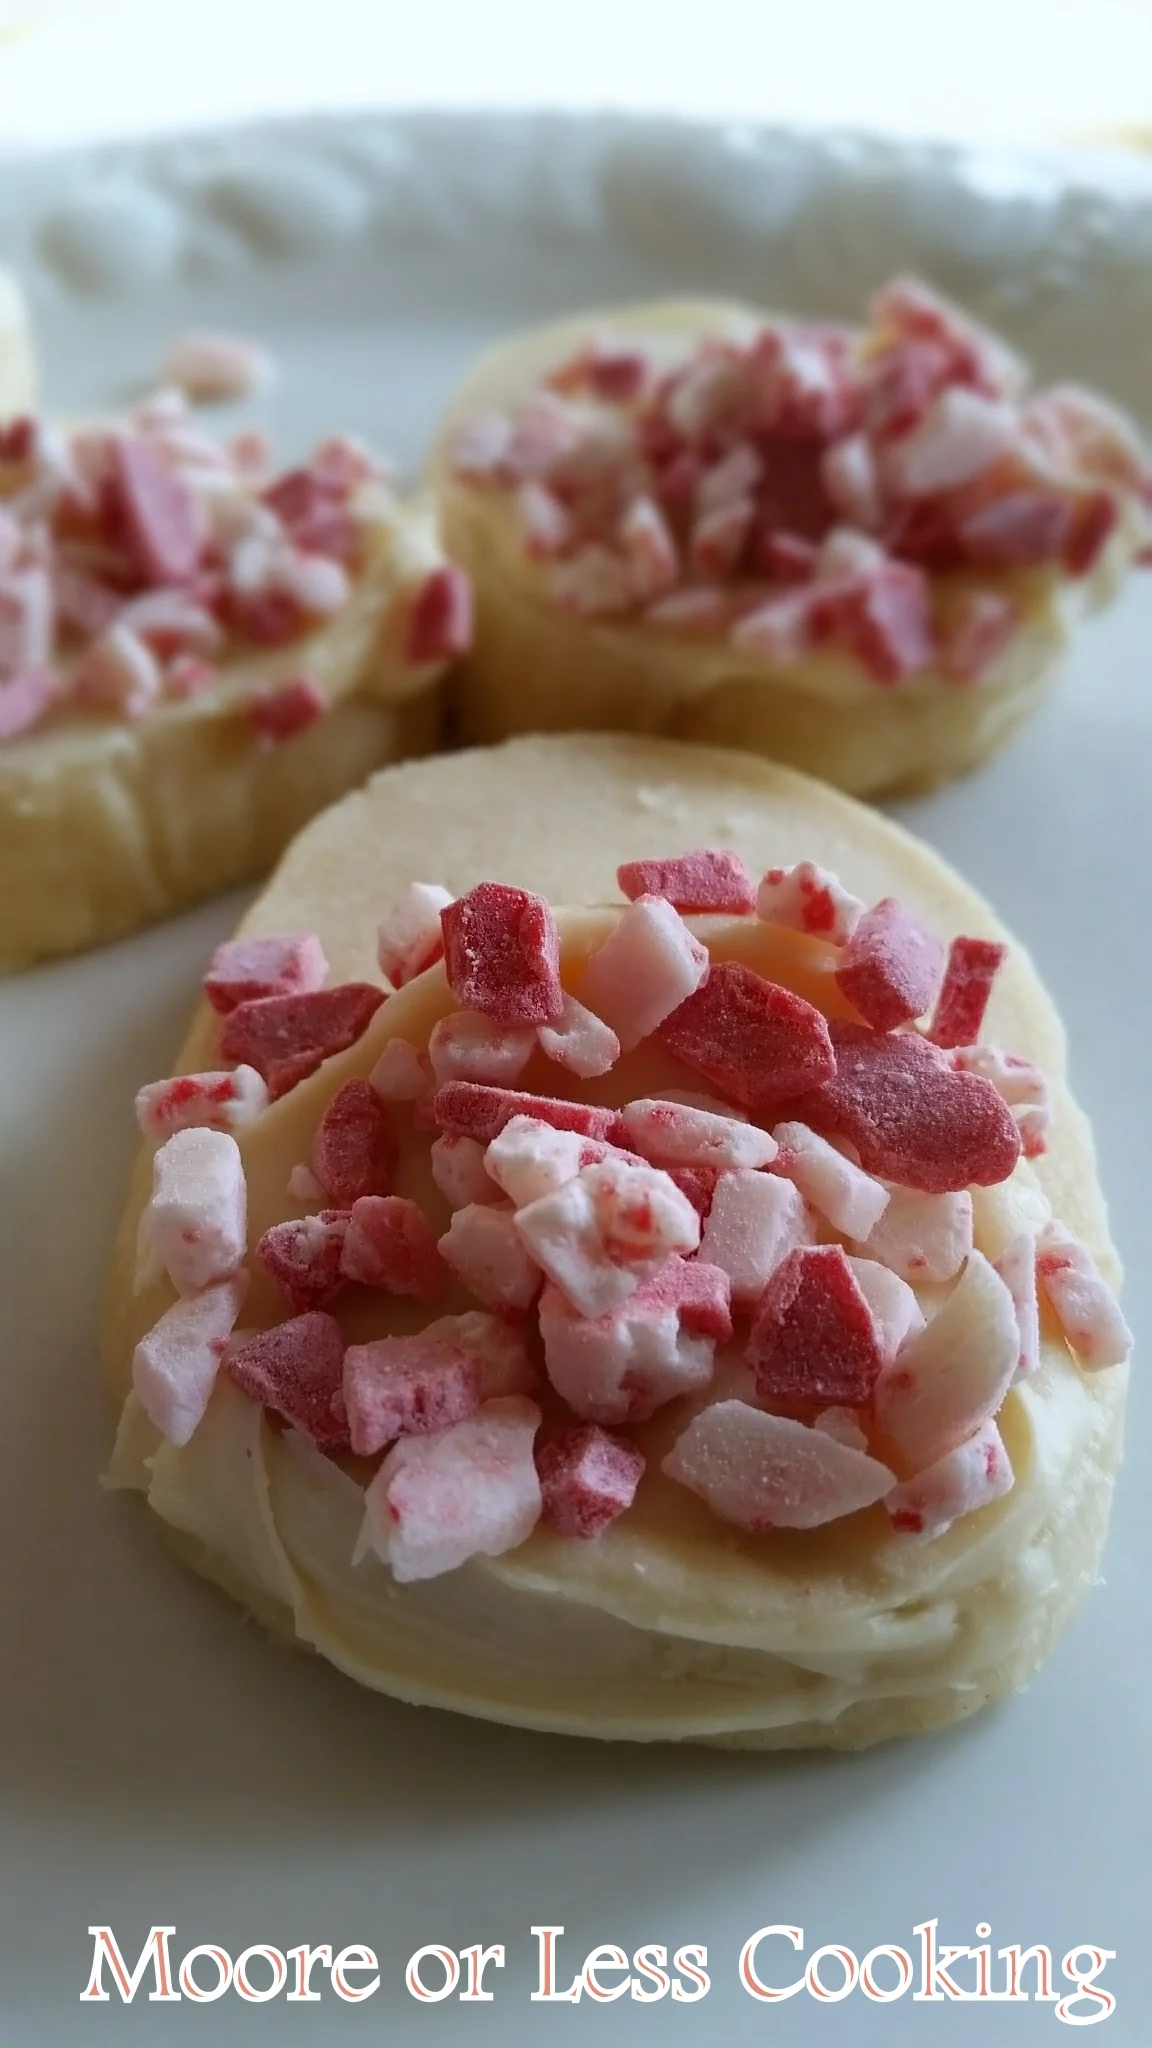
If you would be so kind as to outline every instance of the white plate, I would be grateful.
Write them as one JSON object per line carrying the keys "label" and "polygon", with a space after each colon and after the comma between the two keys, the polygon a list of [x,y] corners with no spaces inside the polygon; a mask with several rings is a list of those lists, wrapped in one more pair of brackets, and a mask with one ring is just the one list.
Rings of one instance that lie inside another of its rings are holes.
{"label": "white plate", "polygon": [[[1108,1557],[1108,1577],[1029,1694],[946,1735],[851,1758],[753,1759],[539,1739],[389,1704],[318,1664],[274,1651],[226,1602],[172,1563],[132,1503],[96,1491],[110,1430],[93,1363],[103,1270],[133,1148],[132,1091],[167,1068],[208,949],[235,921],[233,898],[116,947],[0,985],[4,1299],[0,1753],[5,1903],[0,1920],[0,2040],[5,2048],[103,2042],[421,2042],[662,2041],[1034,2044],[1055,2038],[1051,2004],[937,2009],[850,1997],[831,2015],[804,1992],[773,2013],[741,1990],[735,1966],[743,1939],[766,1922],[803,1927],[805,1944],[916,1946],[913,1925],[939,1915],[943,1940],[962,1945],[988,1920],[993,1942],[1112,1948],[1110,2043],[1146,2043],[1151,1986],[1144,1915],[1149,1869],[1147,1586],[1150,1530],[1145,1382],[1136,1382],[1131,1451]],[[965,152],[643,122],[432,118],[315,122],[0,167],[0,257],[16,259],[36,297],[53,404],[72,409],[121,397],[189,318],[267,336],[285,365],[270,415],[289,447],[338,424],[366,431],[414,461],[452,379],[483,339],[557,309],[691,286],[843,313],[888,269],[914,261],[971,294],[1054,369],[1093,377],[1152,414],[1152,173],[970,158]],[[993,769],[901,813],[994,897],[1038,960],[1068,1020],[1077,1090],[1095,1119],[1137,1326],[1149,1299],[1147,1235],[1152,590],[1143,589],[1086,634],[1063,693]],[[326,1993],[313,2008],[149,2005],[82,2007],[94,1923],[110,1923],[133,1961],[152,1923],[175,1924],[177,1957],[196,1943],[369,1943],[379,1954],[382,1985],[361,2011]],[[533,2006],[535,1922],[562,1924],[571,1968],[598,1942],[706,1944],[713,1989],[696,2005]],[[411,1951],[435,1943],[506,1945],[495,2002],[463,2013],[454,1998],[418,2013],[403,1983]],[[763,1956],[785,1984],[792,1953],[778,1940]]]}

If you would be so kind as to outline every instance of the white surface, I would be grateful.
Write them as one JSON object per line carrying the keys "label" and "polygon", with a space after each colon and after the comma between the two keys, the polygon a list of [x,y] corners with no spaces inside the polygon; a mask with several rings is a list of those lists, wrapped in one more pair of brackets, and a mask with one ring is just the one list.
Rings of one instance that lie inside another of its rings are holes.
{"label": "white surface", "polygon": [[944,17],[921,0],[854,0],[711,0],[699,17],[653,0],[585,0],[560,32],[555,11],[532,0],[446,0],[414,9],[359,0],[206,0],[176,28],[172,9],[150,0],[0,0],[0,21],[32,25],[20,41],[0,51],[0,134],[13,141],[48,142],[119,136],[309,108],[473,106],[666,109],[759,119],[863,125],[894,132],[1033,141],[1151,118],[1152,12],[1139,0],[968,0],[962,12]]}
{"label": "white surface", "polygon": [[[1147,1379],[1135,1378],[1130,1453],[1103,1585],[1029,1694],[946,1735],[851,1758],[742,1759],[689,1751],[612,1749],[520,1735],[378,1700],[314,1661],[287,1658],[164,1553],[135,1504],[95,1489],[111,1433],[93,1362],[103,1270],[134,1144],[132,1091],[167,1069],[210,947],[235,921],[231,899],[104,952],[0,984],[0,1298],[5,1306],[0,1384],[0,1636],[8,1655],[0,1698],[0,2039],[5,2047],[342,2042],[692,2044],[1036,2044],[1062,2038],[1050,2006],[815,2005],[762,2009],[737,1987],[742,1939],[773,1920],[804,1927],[807,1945],[912,1943],[913,1924],[939,1914],[942,1939],[962,1944],[986,1918],[996,1945],[1095,1943],[1120,1952],[1105,1974],[1120,2003],[1104,2040],[1145,2048],[1152,1995],[1145,1916],[1149,1868],[1147,1569],[1150,1541]],[[1020,213],[989,210],[956,168],[919,156],[817,157],[776,138],[773,179],[735,176],[750,159],[716,137],[673,148],[666,131],[593,127],[510,124],[458,130],[314,132],[115,158],[114,192],[132,219],[168,222],[149,260],[111,268],[99,298],[75,292],[68,233],[108,169],[61,161],[5,183],[0,252],[14,247],[35,283],[56,404],[104,402],[143,374],[190,312],[276,341],[285,371],[271,409],[288,445],[337,423],[370,431],[413,460],[453,379],[482,338],[586,298],[713,284],[834,303],[904,255],[909,219],[945,271],[962,246],[969,279],[1059,357],[1148,399],[1148,363],[1084,313],[1085,284],[1104,262],[1111,296],[1141,292],[1140,208],[1107,193],[1073,203],[1044,173],[1025,264]],[[1061,697],[993,769],[903,813],[994,897],[1036,957],[1067,1017],[1078,1091],[1095,1119],[1138,1332],[1147,1320],[1147,1079],[1151,589],[1141,588],[1085,637]],[[80,2006],[93,1923],[108,1921],[134,1958],[151,1922],[176,1923],[176,1955],[196,1942],[369,1942],[379,1954],[384,1986],[365,2006],[267,2007]],[[572,1966],[597,1942],[707,1943],[714,1989],[699,2005],[534,2006],[531,1927],[563,1922]],[[432,1941],[507,1945],[495,2003],[464,2013],[454,2000],[417,2012],[402,1983],[408,1954]],[[881,165],[845,266],[829,212],[863,165]],[[287,238],[267,240],[288,164],[304,171]],[[241,160],[223,235],[203,193]],[[358,167],[351,186],[315,180],[341,153]],[[792,166],[795,206],[760,212]],[[309,216],[316,190],[345,196]]]}

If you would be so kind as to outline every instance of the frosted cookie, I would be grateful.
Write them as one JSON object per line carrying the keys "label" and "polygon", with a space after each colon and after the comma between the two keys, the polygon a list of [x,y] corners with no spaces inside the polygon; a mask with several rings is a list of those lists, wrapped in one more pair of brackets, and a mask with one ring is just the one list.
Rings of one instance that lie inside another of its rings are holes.
{"label": "frosted cookie", "polygon": [[1024,368],[997,338],[917,282],[898,279],[876,294],[862,330],[795,321],[716,301],[657,302],[561,322],[497,347],[479,362],[455,400],[434,463],[447,547],[476,578],[479,633],[456,690],[464,737],[488,741],[525,729],[625,728],[738,746],[793,764],[861,795],[927,787],[979,763],[1001,747],[1051,684],[1075,618],[1109,600],[1147,537],[1149,463],[1133,426],[1104,401],[1073,386],[1028,393]]}
{"label": "frosted cookie", "polygon": [[168,391],[119,424],[60,431],[25,413],[0,426],[0,872],[0,968],[95,944],[266,870],[303,821],[382,763],[433,747],[439,734],[439,674],[468,638],[467,580],[443,561],[430,508],[400,506],[377,462],[356,443],[333,436],[297,468],[275,475],[263,437],[246,433],[221,443],[191,421],[182,397]]}
{"label": "frosted cookie", "polygon": [[1117,1278],[1086,1123],[1067,1092],[1061,1027],[1032,968],[979,899],[924,846],[824,787],[748,757],[657,740],[538,739],[388,771],[309,827],[204,981],[207,998],[171,1075],[143,1090],[137,1109],[147,1140],[120,1235],[106,1318],[106,1371],[122,1413],[110,1482],[139,1491],[178,1550],[277,1631],[393,1696],[544,1730],[759,1746],[857,1745],[951,1721],[1027,1682],[1096,1575],[1119,1448],[1128,1340],[1110,1289]]}
{"label": "frosted cookie", "polygon": [[31,337],[23,298],[14,280],[6,273],[0,270],[0,422],[9,414],[26,409],[34,401],[35,375]]}

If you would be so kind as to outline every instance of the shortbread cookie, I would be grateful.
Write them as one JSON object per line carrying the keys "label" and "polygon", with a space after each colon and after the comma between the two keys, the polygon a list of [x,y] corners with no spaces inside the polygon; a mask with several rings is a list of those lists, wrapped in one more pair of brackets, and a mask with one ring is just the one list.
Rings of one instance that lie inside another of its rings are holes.
{"label": "shortbread cookie", "polygon": [[10,416],[26,409],[33,401],[35,386],[34,360],[29,326],[22,296],[14,280],[7,273],[0,271],[0,425]]}
{"label": "shortbread cookie", "polygon": [[321,445],[303,466],[274,476],[262,437],[245,433],[221,445],[191,421],[178,393],[167,392],[121,424],[61,432],[26,414],[0,427],[0,968],[95,944],[265,871],[305,819],[380,764],[434,747],[439,734],[439,674],[468,641],[468,582],[444,562],[429,506],[401,506],[377,463],[358,445],[338,436]]}
{"label": "shortbread cookie", "polygon": [[122,1412],[110,1483],[138,1490],[182,1554],[275,1629],[384,1693],[519,1725],[611,1738],[847,1748],[947,1723],[1027,1682],[1096,1575],[1119,1450],[1128,1339],[1109,1288],[1117,1277],[1086,1122],[1067,1091],[1062,1028],[1030,964],[978,897],[922,844],[820,784],[737,754],[639,738],[533,739],[388,771],[309,827],[205,979],[207,997],[170,1078],[144,1089],[136,1107],[147,1139],[118,1243],[106,1322],[106,1371]]}
{"label": "shortbread cookie", "polygon": [[447,547],[476,579],[479,633],[456,687],[463,736],[487,742],[517,731],[607,728],[654,732],[742,747],[797,766],[861,795],[924,788],[980,763],[1003,744],[1050,686],[1076,617],[1108,600],[1147,538],[1149,464],[1135,429],[1105,401],[1072,386],[1028,394],[1024,368],[996,338],[918,283],[898,279],[876,295],[862,330],[783,319],[714,300],[658,303],[566,320],[500,346],[481,359],[455,400],[434,463]]}

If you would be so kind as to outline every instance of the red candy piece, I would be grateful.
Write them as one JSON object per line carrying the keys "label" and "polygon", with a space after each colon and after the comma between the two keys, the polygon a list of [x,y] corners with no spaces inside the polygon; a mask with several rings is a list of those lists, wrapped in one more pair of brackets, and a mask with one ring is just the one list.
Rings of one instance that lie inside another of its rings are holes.
{"label": "red candy piece", "polygon": [[672,1256],[636,1291],[627,1304],[629,1310],[643,1305],[675,1310],[684,1329],[693,1335],[725,1343],[733,1334],[728,1274],[718,1267],[703,1261]]}
{"label": "red candy piece", "polygon": [[876,683],[891,686],[930,667],[935,651],[929,581],[921,569],[906,562],[888,561],[873,574],[850,581],[843,590],[830,593],[825,615],[832,633],[843,641]]}
{"label": "red candy piece", "polygon": [[281,744],[305,730],[326,714],[329,702],[312,676],[300,675],[274,688],[257,690],[249,701],[247,712],[249,724],[261,745],[268,748]]}
{"label": "red candy piece", "polygon": [[743,860],[736,854],[709,848],[669,858],[632,861],[617,867],[617,882],[623,894],[633,901],[646,894],[665,898],[680,913],[730,912],[736,914],[751,914],[755,907],[755,889]]}
{"label": "red candy piece", "polygon": [[592,1539],[631,1505],[646,1463],[643,1453],[634,1445],[614,1435],[594,1422],[569,1426],[537,1450],[535,1462],[542,1492],[542,1521],[561,1536]]}
{"label": "red candy piece", "polygon": [[240,1003],[227,1018],[221,1032],[220,1051],[224,1058],[254,1066],[268,1084],[271,1097],[275,1100],[315,1071],[327,1057],[350,1047],[363,1033],[384,998],[384,991],[364,983],[345,983],[334,988]]}
{"label": "red candy piece", "polygon": [[341,1271],[348,1280],[427,1302],[436,1302],[444,1288],[446,1276],[432,1225],[417,1203],[405,1197],[369,1195],[356,1199],[349,1218],[341,1256]]}
{"label": "red candy piece", "polygon": [[568,1130],[601,1142],[626,1144],[627,1133],[617,1112],[610,1109],[483,1084],[459,1081],[445,1084],[432,1097],[425,1112],[430,1123],[442,1131],[473,1138],[484,1145],[491,1143],[514,1116],[528,1116],[560,1130]]}
{"label": "red candy piece", "polygon": [[692,1204],[702,1221],[707,1221],[722,1169],[704,1166],[671,1166],[664,1169],[676,1185]]}
{"label": "red candy piece", "polygon": [[665,1020],[656,1034],[669,1051],[713,1082],[726,1097],[753,1111],[828,1079],[836,1068],[826,1020],[817,1009],[788,990],[770,982],[739,962],[714,964],[706,982]]}
{"label": "red candy piece", "polygon": [[511,886],[484,882],[441,911],[447,981],[460,1003],[508,1026],[548,1024],[560,1017],[564,1005],[559,973],[559,934],[551,908],[544,898]]}
{"label": "red candy piece", "polygon": [[129,557],[141,581],[153,588],[187,583],[197,570],[201,543],[195,499],[189,489],[146,441],[118,434],[108,444],[109,469],[104,489],[103,513],[110,533]]}
{"label": "red candy piece", "polygon": [[409,610],[404,643],[404,660],[413,665],[449,660],[465,653],[471,644],[473,627],[473,604],[471,584],[465,572],[451,565],[446,565],[431,572],[417,588]]}
{"label": "red candy piece", "polygon": [[869,1406],[883,1360],[875,1319],[840,1246],[801,1246],[788,1254],[768,1281],[749,1336],[745,1358],[754,1375],[758,1398],[765,1401],[818,1406],[841,1404],[856,1408]]}
{"label": "red candy piece", "polygon": [[999,1183],[1011,1174],[1020,1155],[1021,1137],[1011,1112],[988,1080],[952,1070],[943,1052],[915,1034],[884,1035],[847,1022],[833,1021],[830,1030],[836,1065],[835,1077],[788,1106],[788,1115],[825,1134],[845,1136],[855,1147],[865,1171],[926,1193],[940,1194]]}
{"label": "red candy piece", "polygon": [[939,983],[944,959],[943,946],[893,897],[882,899],[859,919],[847,943],[834,981],[865,1021],[879,1031],[889,1031],[924,1014]]}
{"label": "red candy piece", "polygon": [[339,1324],[327,1312],[304,1313],[257,1335],[239,1349],[225,1354],[225,1370],[246,1395],[283,1416],[323,1451],[347,1450],[349,1438],[343,1410],[342,1380],[345,1340]]}
{"label": "red candy piece", "polygon": [[344,1356],[343,1385],[352,1451],[368,1457],[402,1436],[428,1434],[451,1426],[478,1412],[482,1402],[483,1365],[480,1357],[454,1343],[422,1332],[411,1336],[387,1337],[349,1348]]}
{"label": "red candy piece", "polygon": [[329,1102],[314,1137],[311,1159],[312,1171],[335,1202],[351,1205],[364,1196],[390,1193],[397,1156],[397,1143],[386,1107],[366,1080],[353,1079],[338,1089]]}
{"label": "red candy piece", "polygon": [[346,1281],[340,1266],[350,1212],[332,1209],[275,1224],[261,1236],[256,1248],[257,1256],[277,1280],[294,1313],[324,1308],[340,1293]]}
{"label": "red candy piece", "polygon": [[944,1048],[974,1045],[977,1040],[996,975],[1006,956],[1007,948],[1001,943],[962,936],[953,940],[949,949],[947,964],[928,1035],[934,1043]]}
{"label": "red candy piece", "polygon": [[217,947],[202,985],[208,1002],[219,1014],[228,1014],[242,1003],[315,991],[322,986],[329,968],[319,940],[315,933],[227,940]]}

